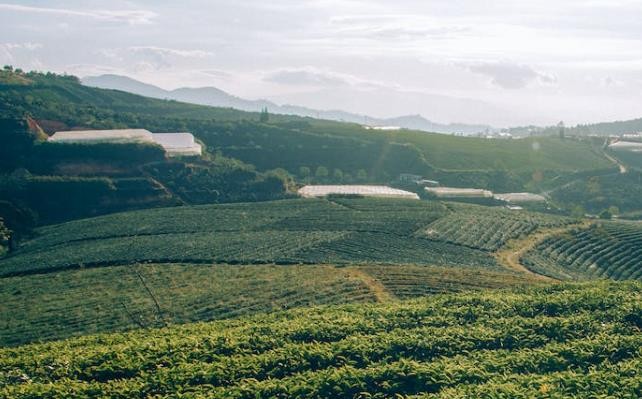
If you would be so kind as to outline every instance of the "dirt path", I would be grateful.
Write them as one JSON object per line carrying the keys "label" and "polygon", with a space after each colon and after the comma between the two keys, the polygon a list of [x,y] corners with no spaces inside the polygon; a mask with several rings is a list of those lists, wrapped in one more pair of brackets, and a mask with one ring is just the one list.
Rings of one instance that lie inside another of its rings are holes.
{"label": "dirt path", "polygon": [[561,227],[542,229],[537,230],[533,233],[521,238],[510,240],[504,247],[494,254],[496,259],[499,264],[516,271],[528,274],[544,281],[557,281],[552,278],[535,273],[524,266],[520,261],[523,255],[551,236],[566,232],[572,229],[588,227],[593,222],[589,221],[586,221]]}
{"label": "dirt path", "polygon": [[352,277],[356,278],[362,281],[373,293],[378,303],[379,302],[386,302],[391,300],[396,299],[394,295],[387,290],[383,284],[374,278],[370,275],[357,267],[351,267],[346,269],[348,275]]}

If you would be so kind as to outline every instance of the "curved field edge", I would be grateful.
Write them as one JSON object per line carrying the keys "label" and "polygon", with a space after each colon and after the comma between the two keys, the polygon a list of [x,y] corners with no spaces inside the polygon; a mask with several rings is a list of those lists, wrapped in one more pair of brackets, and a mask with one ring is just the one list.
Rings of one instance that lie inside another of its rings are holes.
{"label": "curved field edge", "polygon": [[589,225],[578,226],[565,232],[550,236],[528,251],[522,256],[521,261],[531,271],[557,279],[574,280],[601,279],[607,278],[620,280],[631,279],[642,279],[642,224],[630,222],[596,222]]}
{"label": "curved field edge", "polygon": [[382,304],[336,305],[292,310],[223,321],[82,337],[61,341],[0,350],[0,393],[8,397],[25,398],[41,395],[49,397],[127,397],[131,395],[165,397],[186,393],[216,398],[320,397],[384,397],[414,395],[425,397],[475,397],[475,393],[504,393],[498,397],[512,397],[507,389],[514,389],[525,397],[595,397],[595,392],[614,397],[638,397],[642,382],[638,371],[642,361],[642,285],[638,282],[594,282],[589,284],[564,284],[517,290],[434,295],[423,299]]}
{"label": "curved field edge", "polygon": [[183,264],[134,264],[132,265],[70,270],[46,274],[3,278],[0,287],[0,346],[12,346],[30,342],[54,340],[93,333],[123,331],[139,328],[232,318],[246,315],[307,306],[356,302],[360,303],[409,298],[444,292],[500,288],[529,285],[539,283],[527,275],[506,271],[407,265],[371,265],[344,267],[328,265],[205,265]]}

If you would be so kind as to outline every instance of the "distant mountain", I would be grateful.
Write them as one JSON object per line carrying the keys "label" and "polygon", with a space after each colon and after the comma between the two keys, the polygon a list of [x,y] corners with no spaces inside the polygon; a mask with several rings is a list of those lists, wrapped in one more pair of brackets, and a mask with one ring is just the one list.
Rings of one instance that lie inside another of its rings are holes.
{"label": "distant mountain", "polygon": [[288,104],[280,105],[267,100],[248,100],[233,95],[214,87],[190,88],[181,88],[173,90],[167,90],[120,75],[107,74],[103,75],[83,78],[82,83],[89,86],[107,89],[114,89],[154,98],[169,99],[190,103],[219,107],[233,108],[245,111],[257,112],[266,106],[271,113],[293,115],[379,126],[393,126],[430,132],[445,133],[473,134],[495,129],[487,125],[453,124],[442,124],[433,122],[420,115],[409,115],[392,118],[378,118],[337,110],[320,110]]}

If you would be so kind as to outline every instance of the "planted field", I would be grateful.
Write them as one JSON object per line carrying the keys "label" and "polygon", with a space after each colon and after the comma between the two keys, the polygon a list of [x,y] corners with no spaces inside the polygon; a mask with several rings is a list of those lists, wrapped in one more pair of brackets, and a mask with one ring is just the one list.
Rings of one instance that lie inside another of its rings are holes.
{"label": "planted field", "polygon": [[434,240],[438,240],[477,249],[488,251],[496,251],[509,240],[518,238],[531,233],[538,228],[562,226],[571,223],[571,219],[555,216],[522,211],[513,211],[502,208],[493,208],[470,205],[451,204],[455,211],[437,220],[429,225],[425,231],[425,236]]}
{"label": "planted field", "polygon": [[[51,272],[70,268],[121,265],[144,262],[168,263],[177,262],[210,264],[215,263],[253,264],[268,263],[290,264],[301,263],[330,263],[349,264],[371,262],[394,264],[415,264],[452,266],[495,267],[495,261],[488,253],[416,233],[440,218],[452,214],[442,203],[401,199],[332,199],[326,200],[292,200],[257,203],[168,208],[120,213],[40,228],[33,239],[24,243],[15,254],[0,261],[0,277]],[[476,213],[493,212],[491,208],[477,207]]]}
{"label": "planted field", "polygon": [[525,274],[499,270],[486,270],[470,268],[449,268],[429,266],[402,265],[397,266],[366,265],[357,269],[366,273],[378,282],[390,295],[402,299],[406,299],[439,293],[464,291],[468,290],[491,289],[523,286],[537,284],[541,282]]}
{"label": "planted field", "polygon": [[512,292],[439,295],[419,300],[380,305],[348,305],[301,309],[231,320],[107,335],[89,336],[64,341],[0,350],[0,396],[15,398],[54,397],[129,397],[288,398],[387,397],[414,395],[429,398],[487,397],[569,398],[610,397],[637,398],[642,395],[642,352],[641,285],[637,283],[594,283],[590,285],[562,285]]}
{"label": "planted field", "polygon": [[122,331],[137,328],[227,318],[254,313],[312,305],[375,301],[375,296],[358,275],[354,276],[346,269],[327,266],[286,266],[262,265],[258,266],[220,265],[215,266],[170,264],[158,265],[148,264],[63,271],[59,273],[5,278],[0,285],[0,346],[63,338],[90,333]]}
{"label": "planted field", "polygon": [[531,251],[526,253],[522,261],[528,268],[538,273],[561,279],[611,278],[616,280],[631,279],[642,279],[642,225],[638,223],[626,223],[606,222],[595,224],[585,229],[577,229],[564,234],[551,237],[543,242]]}

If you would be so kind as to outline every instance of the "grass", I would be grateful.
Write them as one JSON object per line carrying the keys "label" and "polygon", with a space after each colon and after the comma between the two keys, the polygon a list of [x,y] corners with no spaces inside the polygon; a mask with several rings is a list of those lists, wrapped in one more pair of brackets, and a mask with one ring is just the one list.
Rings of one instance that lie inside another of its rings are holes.
{"label": "grass", "polygon": [[287,397],[291,398],[384,397],[460,398],[469,397],[553,398],[636,397],[641,396],[642,336],[641,283],[594,283],[581,285],[560,285],[526,290],[438,295],[418,300],[371,305],[336,305],[292,310],[229,320],[105,335],[88,336],[62,341],[0,350],[0,396],[15,398],[56,397],[167,397],[250,398]]}

